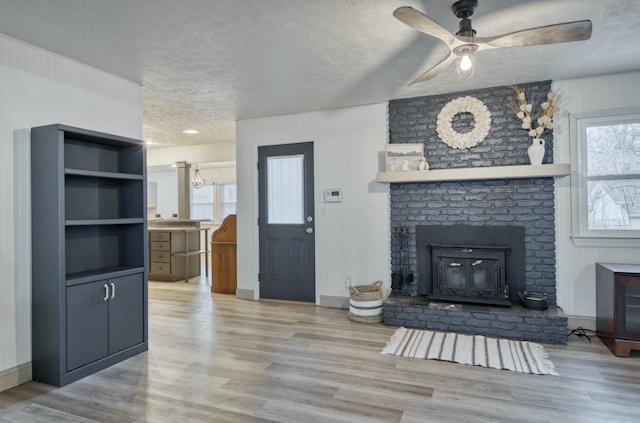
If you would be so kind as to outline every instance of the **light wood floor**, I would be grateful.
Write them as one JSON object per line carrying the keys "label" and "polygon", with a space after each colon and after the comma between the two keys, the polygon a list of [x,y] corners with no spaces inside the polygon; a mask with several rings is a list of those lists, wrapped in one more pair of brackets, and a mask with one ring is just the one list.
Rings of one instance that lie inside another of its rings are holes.
{"label": "light wood floor", "polygon": [[597,339],[571,338],[568,347],[545,346],[561,377],[528,375],[443,362],[386,356],[379,353],[396,328],[354,323],[348,320],[345,310],[325,308],[305,304],[269,301],[254,302],[239,300],[232,296],[209,293],[209,283],[204,278],[188,283],[150,282],[149,315],[149,351],[63,388],[30,382],[0,394],[0,422],[230,422],[531,422],[640,422],[640,355],[624,358],[616,358]]}

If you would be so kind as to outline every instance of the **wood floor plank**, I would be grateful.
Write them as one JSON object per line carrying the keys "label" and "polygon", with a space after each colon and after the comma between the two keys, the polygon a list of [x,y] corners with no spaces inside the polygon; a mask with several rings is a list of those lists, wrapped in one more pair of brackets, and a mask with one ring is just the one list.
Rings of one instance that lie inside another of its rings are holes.
{"label": "wood floor plank", "polygon": [[21,422],[46,423],[57,422],[80,423],[98,423],[97,420],[88,419],[52,408],[32,403],[22,405],[20,406],[15,406],[3,413],[3,416],[0,422]]}
{"label": "wood floor plank", "polygon": [[396,329],[379,324],[361,324],[350,321],[345,310],[287,301],[244,301],[229,295],[210,293],[210,281],[194,278],[188,283],[149,282],[149,351],[62,388],[31,382],[0,393],[0,423],[83,422],[323,422],[391,423],[454,422],[494,423],[499,422],[633,422],[640,416],[640,354],[625,358],[616,357],[597,339],[570,337],[568,346],[545,346],[560,376],[539,376],[444,362],[390,356],[379,354]]}
{"label": "wood floor plank", "polygon": [[410,409],[406,410],[400,423],[449,423],[453,422],[464,423],[503,423],[509,421],[486,416],[481,413],[474,414],[464,410],[447,406],[443,406],[439,405],[430,405],[422,409]]}

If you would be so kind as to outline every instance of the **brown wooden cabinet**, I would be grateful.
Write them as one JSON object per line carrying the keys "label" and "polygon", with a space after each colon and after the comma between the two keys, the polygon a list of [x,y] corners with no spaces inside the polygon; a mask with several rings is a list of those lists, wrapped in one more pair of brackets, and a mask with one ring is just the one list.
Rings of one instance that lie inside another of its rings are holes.
{"label": "brown wooden cabinet", "polygon": [[596,263],[596,313],[597,319],[596,324],[597,334],[602,341],[617,356],[628,356],[632,350],[640,350],[640,264],[622,264]]}
{"label": "brown wooden cabinet", "polygon": [[237,279],[236,220],[236,215],[229,215],[224,220],[220,227],[212,235],[211,245],[212,269],[212,284],[211,291],[215,293],[220,293],[235,294],[237,286]]}

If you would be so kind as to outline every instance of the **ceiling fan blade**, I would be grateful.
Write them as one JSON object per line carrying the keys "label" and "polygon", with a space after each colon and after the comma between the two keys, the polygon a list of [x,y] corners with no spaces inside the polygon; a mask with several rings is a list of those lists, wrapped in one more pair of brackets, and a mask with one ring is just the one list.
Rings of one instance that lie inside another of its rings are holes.
{"label": "ceiling fan blade", "polygon": [[426,81],[432,79],[448,67],[455,59],[456,57],[451,51],[447,57],[446,57],[433,67],[421,75],[408,85],[410,86],[417,83]]}
{"label": "ceiling fan blade", "polygon": [[481,39],[477,41],[485,42],[494,47],[507,47],[526,46],[550,44],[586,40],[591,37],[592,27],[591,21],[587,20],[582,20],[533,28],[499,36],[493,38]]}
{"label": "ceiling fan blade", "polygon": [[408,6],[397,8],[393,13],[394,17],[409,26],[417,30],[440,39],[448,45],[449,45],[455,40],[452,34],[439,24],[430,18],[413,8]]}

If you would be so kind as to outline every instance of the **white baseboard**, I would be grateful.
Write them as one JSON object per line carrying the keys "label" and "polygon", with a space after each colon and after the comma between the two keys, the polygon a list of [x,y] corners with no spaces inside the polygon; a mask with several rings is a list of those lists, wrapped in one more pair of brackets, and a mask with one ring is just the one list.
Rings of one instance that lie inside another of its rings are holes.
{"label": "white baseboard", "polygon": [[[326,307],[349,309],[349,298],[347,297],[336,296],[320,295],[320,301],[318,305]],[[238,299],[251,300],[257,300],[254,296],[254,290],[250,289],[242,289],[238,288],[236,291],[236,296]]]}
{"label": "white baseboard", "polygon": [[254,294],[254,290],[252,289],[244,289],[238,288],[236,291],[236,296],[238,299],[251,300],[255,300]]}
{"label": "white baseboard", "polygon": [[11,368],[0,372],[0,392],[7,390],[11,388],[27,382],[32,379],[32,366],[31,361],[20,365],[14,368]]}
{"label": "white baseboard", "polygon": [[342,308],[346,309],[349,308],[349,298],[347,297],[320,295],[320,306],[330,307],[337,308]]}
{"label": "white baseboard", "polygon": [[568,328],[571,330],[580,327],[587,330],[596,331],[596,318],[588,316],[577,316],[567,315],[568,323]]}

